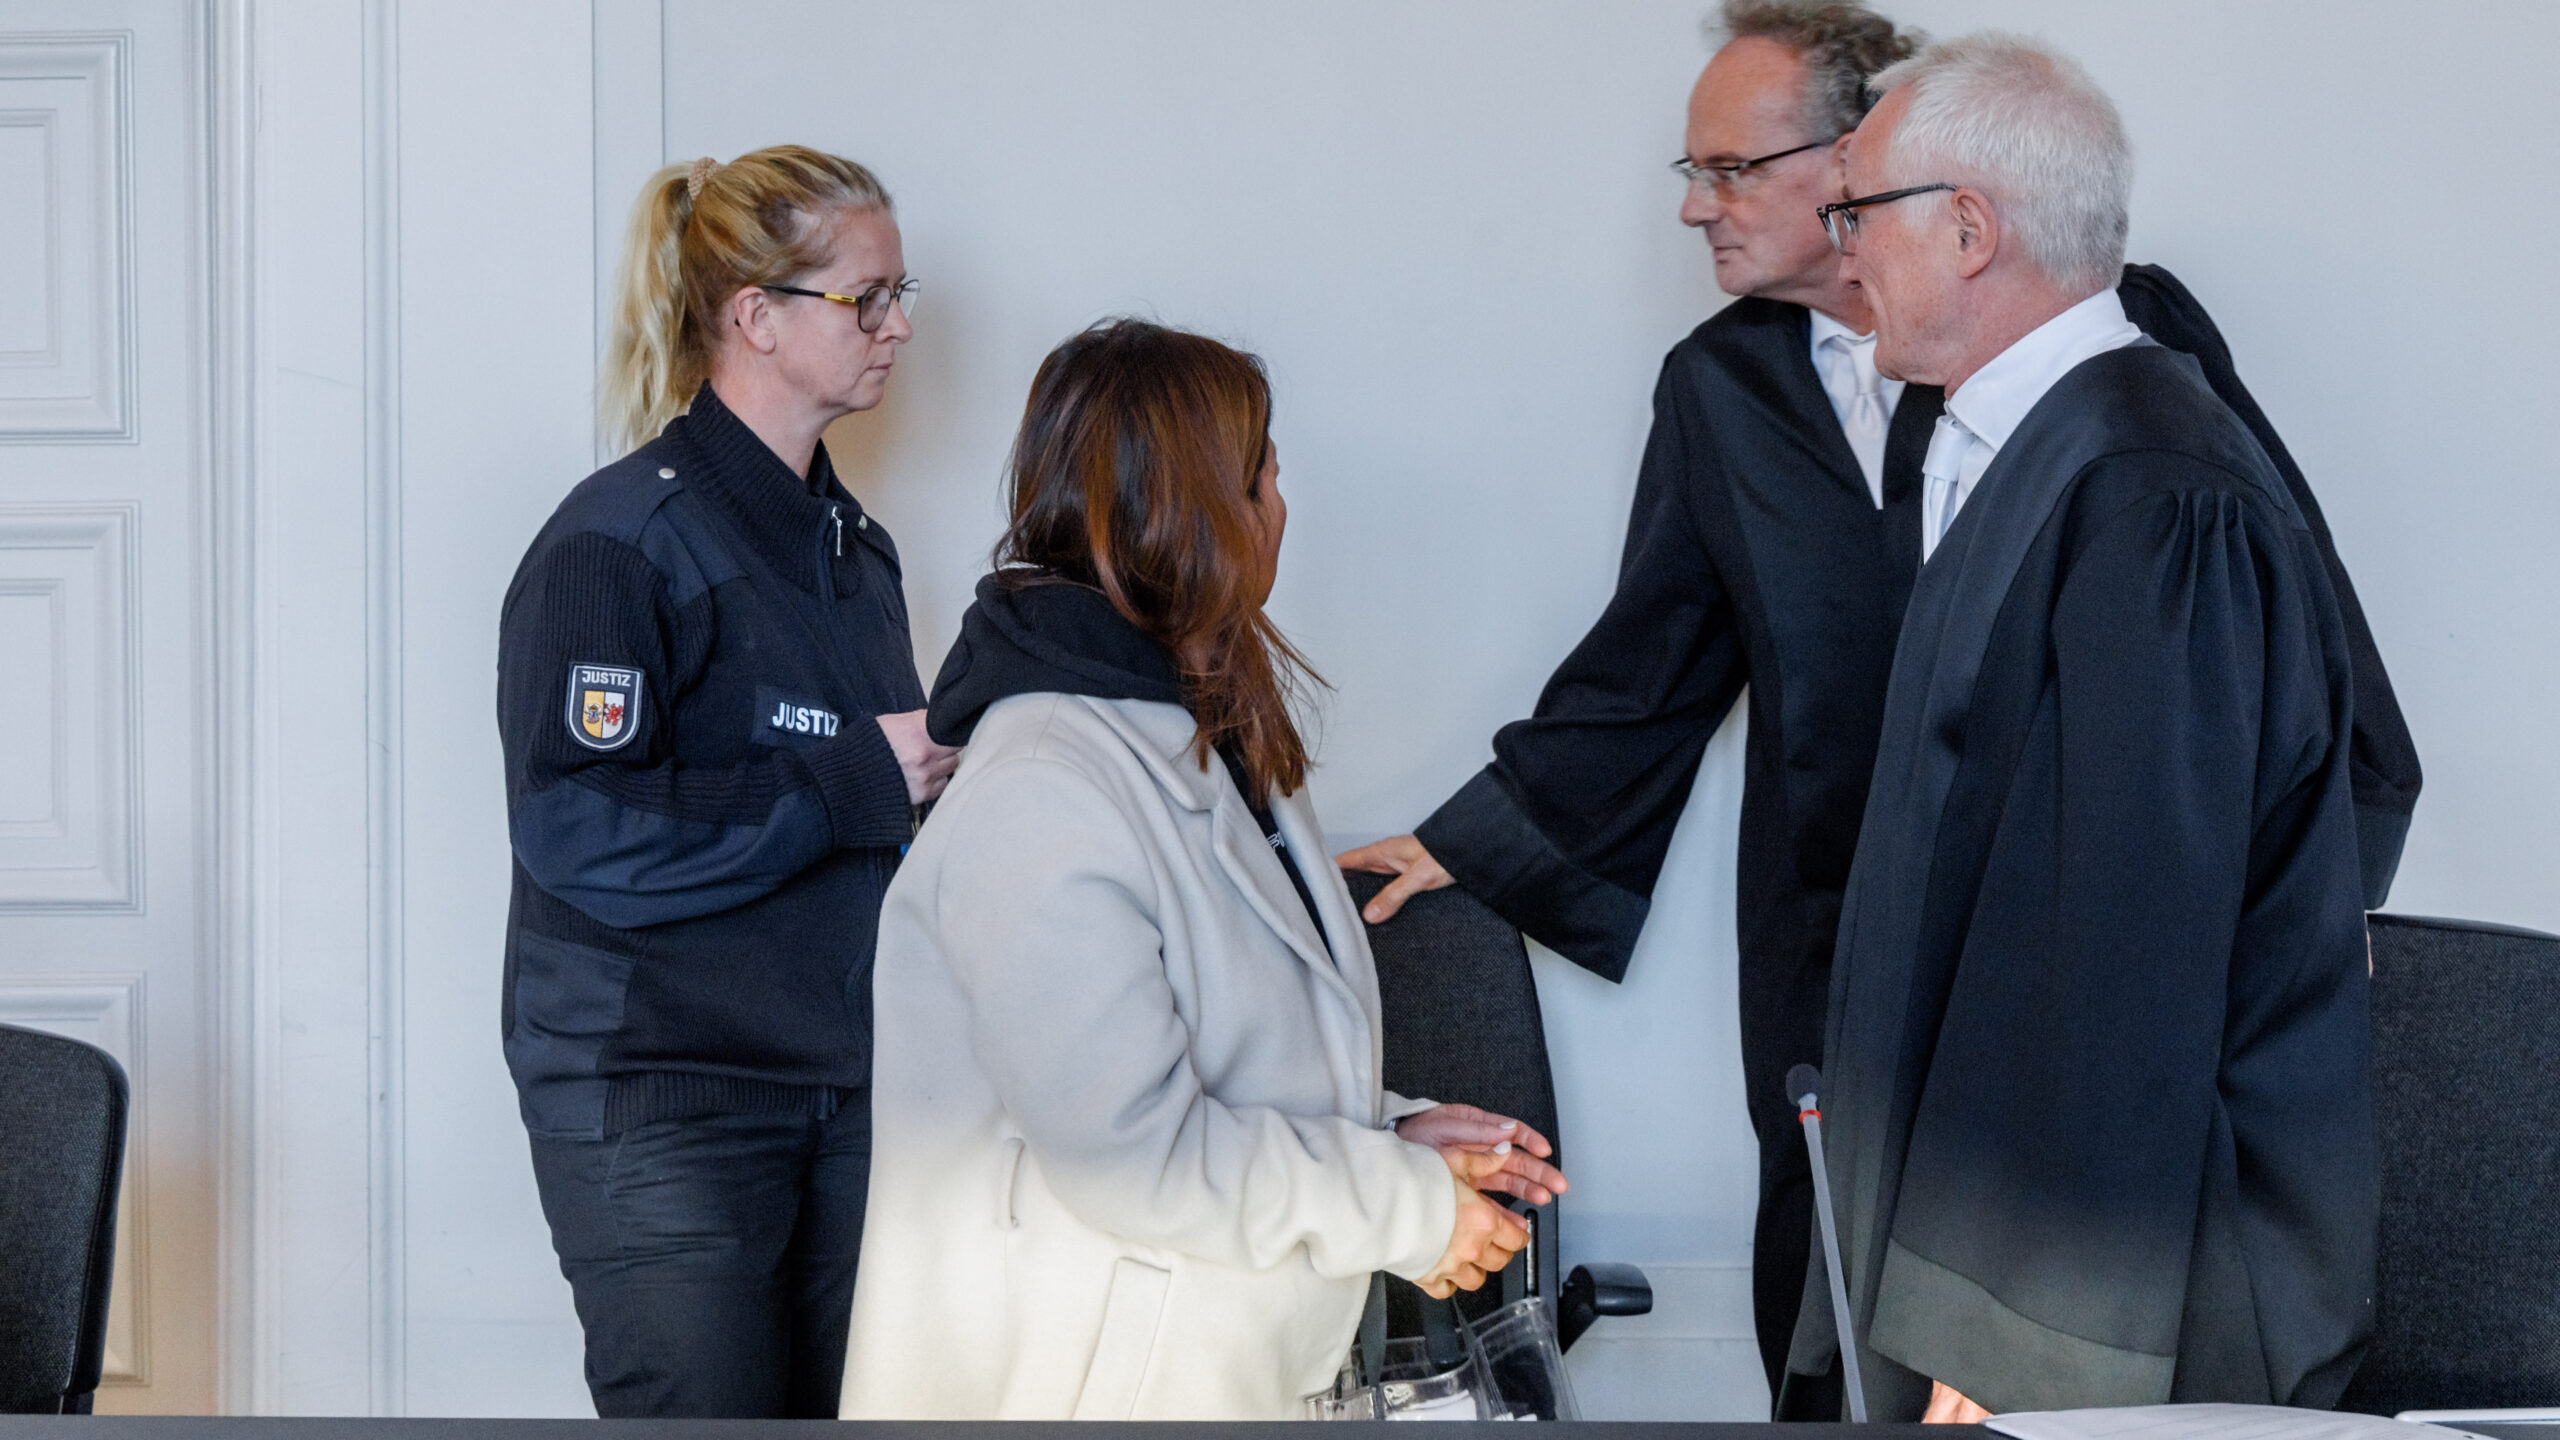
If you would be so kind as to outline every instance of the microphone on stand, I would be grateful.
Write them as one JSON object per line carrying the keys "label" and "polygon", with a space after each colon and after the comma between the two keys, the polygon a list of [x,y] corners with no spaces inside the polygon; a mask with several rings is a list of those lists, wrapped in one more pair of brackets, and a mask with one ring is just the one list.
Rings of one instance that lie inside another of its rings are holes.
{"label": "microphone on stand", "polygon": [[1867,1411],[1846,1288],[1823,1149],[1819,1103],[1821,1076],[1814,1066],[1798,1064],[1786,1076],[1787,1095],[1797,1106],[1809,1153],[1818,1219],[1851,1422],[1866,1424]]}

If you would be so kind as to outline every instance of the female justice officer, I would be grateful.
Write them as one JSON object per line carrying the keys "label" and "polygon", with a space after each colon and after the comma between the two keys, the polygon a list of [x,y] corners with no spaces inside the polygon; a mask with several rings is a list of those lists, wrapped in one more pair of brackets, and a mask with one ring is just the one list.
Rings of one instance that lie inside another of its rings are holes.
{"label": "female justice officer", "polygon": [[885,902],[880,924],[877,1179],[845,1384],[847,1418],[1287,1419],[1336,1376],[1376,1269],[1414,1278],[1437,1296],[1481,1284],[1527,1240],[1518,1221],[1477,1192],[1494,1187],[1542,1203],[1564,1186],[1544,1137],[1505,1118],[1381,1090],[1379,993],[1364,930],[1302,790],[1307,758],[1287,705],[1298,657],[1264,615],[1285,524],[1260,363],[1207,338],[1123,320],[1070,339],[1037,372],[1013,459],[1011,526],[935,688],[933,731],[973,748]]}
{"label": "female justice officer", "polygon": [[863,166],[794,145],[660,171],[635,207],[603,393],[607,422],[638,448],[572,490],[531,546],[504,601],[498,699],[515,865],[502,1026],[546,1216],[585,1331],[587,1379],[600,1415],[785,1417],[835,1414],[869,1169],[870,976],[877,911],[920,803],[939,793],[957,755],[926,737],[895,546],[836,478],[819,436],[830,421],[881,403],[913,294],[888,196]]}

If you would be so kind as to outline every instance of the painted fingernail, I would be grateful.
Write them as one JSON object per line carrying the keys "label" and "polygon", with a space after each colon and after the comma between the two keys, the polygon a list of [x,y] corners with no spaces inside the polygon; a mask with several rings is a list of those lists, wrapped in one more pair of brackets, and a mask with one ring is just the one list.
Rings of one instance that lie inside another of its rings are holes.
{"label": "painted fingernail", "polygon": [[1495,1145],[1491,1153],[1498,1155],[1506,1155],[1510,1152],[1512,1147],[1510,1142],[1506,1140]]}

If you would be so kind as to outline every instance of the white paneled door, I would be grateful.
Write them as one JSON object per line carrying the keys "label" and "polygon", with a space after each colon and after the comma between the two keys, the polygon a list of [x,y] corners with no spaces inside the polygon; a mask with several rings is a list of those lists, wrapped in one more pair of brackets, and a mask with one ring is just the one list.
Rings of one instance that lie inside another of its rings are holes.
{"label": "white paneled door", "polygon": [[78,1037],[116,1056],[134,1088],[100,1411],[204,1411],[214,1406],[215,1205],[210,760],[213,748],[205,322],[203,11],[180,0],[7,0],[0,4],[0,1021]]}

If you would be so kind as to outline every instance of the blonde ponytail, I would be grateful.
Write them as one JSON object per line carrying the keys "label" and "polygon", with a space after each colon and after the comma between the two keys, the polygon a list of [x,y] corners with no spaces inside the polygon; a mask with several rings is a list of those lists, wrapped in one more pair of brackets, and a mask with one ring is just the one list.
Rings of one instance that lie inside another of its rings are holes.
{"label": "blonde ponytail", "polygon": [[753,151],[723,166],[707,159],[665,166],[644,185],[628,226],[616,291],[613,328],[598,389],[599,426],[612,449],[628,452],[652,438],[682,412],[708,376],[719,313],[736,291],[746,286],[788,282],[828,262],[829,222],[844,211],[890,211],[892,200],[873,174],[855,162],[800,146],[785,145]]}
{"label": "blonde ponytail", "polygon": [[685,375],[684,344],[685,309],[680,240],[692,207],[687,191],[687,166],[670,166],[655,174],[645,186],[628,224],[617,284],[613,327],[599,388],[600,425],[609,448],[623,453],[646,441],[687,404],[703,376]]}

